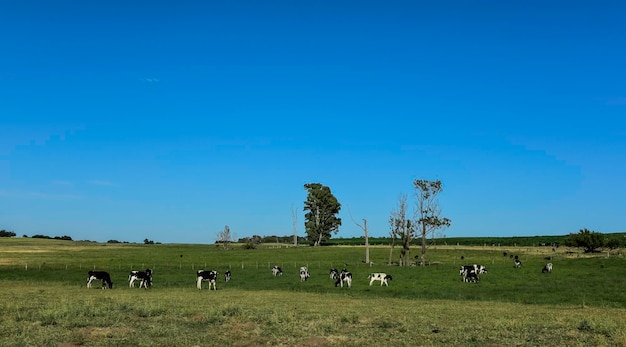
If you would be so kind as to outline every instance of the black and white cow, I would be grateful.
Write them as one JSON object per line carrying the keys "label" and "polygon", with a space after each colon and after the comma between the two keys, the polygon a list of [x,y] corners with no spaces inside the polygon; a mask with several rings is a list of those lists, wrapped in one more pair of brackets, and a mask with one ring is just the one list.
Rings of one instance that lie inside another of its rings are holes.
{"label": "black and white cow", "polygon": [[218,275],[218,272],[214,270],[198,270],[197,273],[197,289],[201,291],[201,285],[202,281],[205,281],[209,283],[209,288],[207,289],[211,290],[211,286],[213,286],[214,290],[218,290],[216,288],[216,283]]}
{"label": "black and white cow", "polygon": [[282,276],[283,272],[281,268],[277,265],[276,265],[272,268],[272,272],[274,276]]}
{"label": "black and white cow", "polygon": [[551,273],[552,271],[553,265],[552,263],[548,263],[543,267],[542,272],[543,273]]}
{"label": "black and white cow", "polygon": [[334,279],[335,280],[339,278],[339,273],[337,269],[335,268],[331,268],[329,273],[330,279]]}
{"label": "black and white cow", "polygon": [[376,281],[380,281],[382,287],[383,283],[384,285],[388,286],[388,281],[392,280],[392,276],[385,273],[372,273],[368,276],[370,279],[369,285],[372,286],[372,284]]}
{"label": "black and white cow", "polygon": [[134,281],[139,280],[140,280],[140,284],[139,288],[143,287],[147,289],[148,288],[152,286],[152,270],[148,268],[144,271],[134,270],[130,271],[129,278],[129,287],[134,287]]}
{"label": "black and white cow", "polygon": [[307,267],[301,267],[300,270],[300,281],[303,282],[307,280],[310,276],[309,272]]}
{"label": "black and white cow", "polygon": [[488,272],[485,266],[477,264],[471,265],[464,265],[460,267],[459,273],[462,277],[462,282],[479,282],[479,275],[486,273]]}
{"label": "black and white cow", "polygon": [[113,284],[110,277],[109,273],[104,271],[89,271],[88,273],[87,288],[91,288],[93,280],[101,280],[102,282],[102,289],[106,289],[107,287],[111,290]]}
{"label": "black and white cow", "polygon": [[229,282],[231,278],[231,274],[232,275],[230,270],[227,270],[225,273],[225,279],[224,277],[225,282]]}
{"label": "black and white cow", "polygon": [[344,286],[344,282],[346,284],[349,289],[351,287],[352,279],[352,273],[348,271],[344,268],[338,276],[335,286],[336,288],[339,284],[342,288]]}
{"label": "black and white cow", "polygon": [[514,267],[517,268],[521,268],[522,264],[522,262],[518,259],[516,258],[514,261]]}

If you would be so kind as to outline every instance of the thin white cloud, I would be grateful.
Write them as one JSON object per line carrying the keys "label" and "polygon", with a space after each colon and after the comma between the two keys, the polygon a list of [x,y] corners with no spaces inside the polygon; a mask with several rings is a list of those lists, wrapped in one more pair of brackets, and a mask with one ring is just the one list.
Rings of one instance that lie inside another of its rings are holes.
{"label": "thin white cloud", "polygon": [[610,98],[606,100],[606,104],[609,105],[626,105],[626,97],[613,97],[615,98]]}
{"label": "thin white cloud", "polygon": [[73,186],[72,182],[64,180],[54,180],[53,179],[52,184],[62,186]]}
{"label": "thin white cloud", "polygon": [[14,199],[25,199],[48,200],[70,200],[81,199],[81,196],[77,195],[69,194],[52,194],[35,191],[28,192],[16,191],[8,191],[0,190],[0,196],[7,198]]}
{"label": "thin white cloud", "polygon": [[144,78],[143,81],[150,83],[156,83],[161,81],[157,78]]}
{"label": "thin white cloud", "polygon": [[92,180],[88,182],[91,183],[89,184],[100,186],[115,186],[117,185],[109,181],[103,180]]}

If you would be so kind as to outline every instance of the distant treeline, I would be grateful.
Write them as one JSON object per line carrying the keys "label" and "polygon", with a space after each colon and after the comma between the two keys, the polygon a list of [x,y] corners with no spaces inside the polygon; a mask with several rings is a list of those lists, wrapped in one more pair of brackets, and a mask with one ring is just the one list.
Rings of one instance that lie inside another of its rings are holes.
{"label": "distant treeline", "polygon": [[[456,237],[428,239],[428,244],[443,245],[481,246],[537,246],[556,247],[566,244],[566,239],[571,235],[559,235],[557,236],[532,236],[510,237]],[[364,245],[365,241],[364,237],[355,237],[353,238],[333,238],[326,241],[326,245]],[[619,247],[626,247],[626,233],[607,233],[603,235],[607,242],[612,241],[613,244]],[[386,237],[378,238],[369,237],[369,245],[387,245],[391,244],[391,238]],[[421,239],[413,239],[411,245],[417,245],[421,244]]]}
{"label": "distant treeline", "polygon": [[0,237],[12,237],[16,236],[16,233],[11,231],[8,231],[3,229],[1,230],[0,231]]}
{"label": "distant treeline", "polygon": [[[519,246],[523,247],[528,246],[534,246],[557,247],[564,245],[572,244],[571,237],[577,234],[573,233],[566,235],[536,236],[487,237],[452,237],[428,239],[428,244],[441,245],[480,246],[505,246],[510,247]],[[239,238],[236,243],[244,244],[252,246],[267,243],[294,244],[294,235],[282,236],[273,235],[269,236],[254,235],[251,237]],[[611,248],[626,247],[626,232],[618,233],[602,233],[600,237],[604,238],[602,244]],[[332,238],[325,241],[322,245],[365,245],[365,237],[353,237],[351,238]],[[392,241],[390,237],[369,237],[369,245],[390,245]],[[50,236],[37,234],[30,237],[36,238],[73,241],[71,237],[66,235],[62,236]],[[0,230],[0,237],[16,237],[16,232],[4,230]],[[311,243],[306,237],[298,236],[297,241],[298,245],[306,245]],[[420,245],[421,239],[413,239],[410,245]],[[126,241],[110,240],[106,243],[130,243]],[[145,239],[143,244],[155,244],[153,240]],[[21,237],[28,238],[27,234]]]}
{"label": "distant treeline", "polygon": [[[72,241],[72,239],[71,237],[66,235],[62,236],[58,236],[50,237],[51,236],[36,234],[38,235],[34,235],[30,237],[32,238],[36,238],[49,239],[63,240]],[[25,235],[24,237],[26,237]]]}
{"label": "distant treeline", "polygon": [[[237,243],[245,243],[243,244],[250,243],[256,244],[267,243],[271,243],[294,244],[294,235],[286,236],[278,236],[274,235],[268,236],[253,235],[252,237],[247,237],[238,239]],[[308,238],[298,236],[297,239],[298,244],[305,244],[309,243]],[[219,241],[215,242],[219,244]]]}

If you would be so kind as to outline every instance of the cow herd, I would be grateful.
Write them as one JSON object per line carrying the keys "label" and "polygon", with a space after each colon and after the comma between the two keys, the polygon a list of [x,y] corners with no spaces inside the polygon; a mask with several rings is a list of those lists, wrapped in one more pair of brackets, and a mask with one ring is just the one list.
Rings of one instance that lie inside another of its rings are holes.
{"label": "cow herd", "polygon": [[[487,270],[485,266],[477,264],[471,265],[462,265],[459,270],[459,273],[462,278],[462,282],[471,282],[476,283],[480,281],[480,275],[487,273]],[[513,256],[511,255],[514,261],[513,267],[517,269],[522,268],[522,263],[517,255]],[[542,270],[542,273],[551,273],[552,271],[553,265],[550,261],[550,263],[545,264]],[[508,254],[504,253],[505,257]]]}
{"label": "cow herd", "polygon": [[[145,288],[147,289],[152,287],[152,277],[153,271],[149,268],[145,270],[134,270],[130,271],[128,278],[130,288],[135,288],[134,283],[139,281],[139,288]],[[219,273],[215,270],[198,270],[196,273],[196,286],[198,290],[202,290],[202,283],[207,281],[209,290],[217,290],[216,286]],[[92,288],[92,282],[98,280],[102,282],[102,289],[112,288],[113,284],[110,274],[105,271],[88,271],[87,288]],[[340,272],[333,267],[330,271],[330,278],[336,281],[335,286],[351,288],[352,283],[352,273],[345,268]],[[384,285],[388,286],[388,282],[392,277],[384,273],[372,273],[368,276],[370,279],[370,287],[376,279],[381,282],[381,286]],[[307,266],[302,266],[299,273],[301,283],[307,281],[310,276]],[[280,266],[276,265],[271,269],[274,276],[282,276],[283,272]],[[224,275],[224,281],[229,282],[232,275],[230,270],[227,270]]]}
{"label": "cow herd", "polygon": [[[459,274],[462,278],[462,282],[467,282],[476,283],[480,281],[480,275],[487,273],[487,269],[484,265],[474,264],[472,265],[462,265],[459,270]],[[152,270],[148,268],[144,270],[134,270],[130,271],[128,279],[130,288],[135,288],[134,283],[135,281],[139,282],[139,288],[143,288],[147,289],[152,287]],[[219,273],[215,270],[198,270],[196,273],[196,286],[198,290],[202,289],[202,283],[207,281],[209,290],[217,290],[216,285]],[[352,273],[345,268],[339,271],[335,268],[331,268],[329,274],[330,279],[335,280],[334,287],[351,287],[353,278]],[[113,284],[109,273],[105,271],[93,271],[88,271],[87,288],[92,288],[92,281],[102,281],[101,289],[112,288]],[[378,280],[381,286],[389,286],[388,281],[392,280],[392,276],[385,273],[371,273],[368,275],[370,287]],[[300,282],[305,282],[311,277],[307,266],[301,266],[299,273]],[[276,265],[271,268],[272,276],[282,276],[283,272],[280,266]],[[552,273],[553,264],[551,262],[544,265],[542,273]],[[224,275],[224,282],[230,282],[232,274],[230,270],[227,270]],[[514,257],[514,268],[520,268],[522,264],[517,255]]]}

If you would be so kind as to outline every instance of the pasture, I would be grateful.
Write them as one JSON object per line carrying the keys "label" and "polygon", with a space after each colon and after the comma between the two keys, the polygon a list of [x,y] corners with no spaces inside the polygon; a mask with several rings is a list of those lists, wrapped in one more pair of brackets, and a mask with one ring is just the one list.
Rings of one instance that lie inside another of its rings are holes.
{"label": "pasture", "polygon": [[[590,256],[547,248],[475,247],[440,247],[428,249],[430,265],[424,268],[387,266],[389,247],[377,246],[369,250],[373,266],[364,265],[364,247],[354,246],[281,248],[268,246],[248,251],[235,244],[229,251],[214,245],[155,244],[105,244],[16,238],[0,240],[0,289],[3,299],[1,303],[0,346],[257,346],[261,345],[338,346],[387,345],[402,346],[457,345],[461,346],[544,345],[626,346],[626,259],[617,251]],[[128,272],[146,268],[154,269],[153,289],[128,288]],[[87,272],[94,269],[109,271],[114,284],[112,290],[86,288]],[[488,270],[479,283],[462,283],[458,271],[460,264],[484,264]],[[219,271],[218,291],[196,290],[196,272],[200,269]],[[336,288],[328,274],[331,267],[349,269],[354,277],[352,288]],[[385,272],[394,276],[388,287],[369,286],[368,274],[372,272]],[[306,282],[299,282],[300,266],[308,266],[311,276]],[[552,257],[553,274],[540,273],[547,257]],[[519,255],[524,265],[516,270],[510,257],[504,253]],[[282,266],[284,276],[274,277],[271,272],[272,265]],[[232,271],[232,280],[225,284],[222,277],[226,270]]]}

